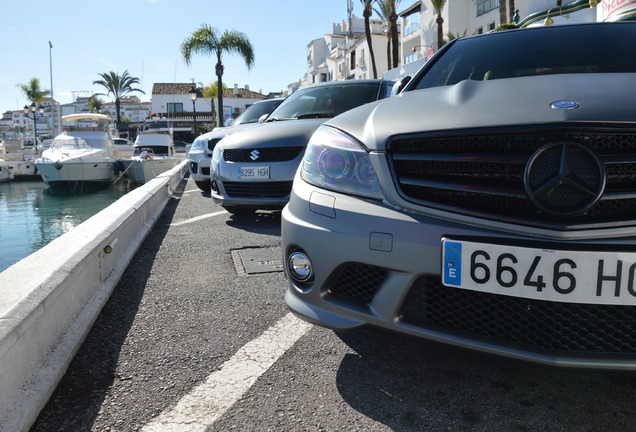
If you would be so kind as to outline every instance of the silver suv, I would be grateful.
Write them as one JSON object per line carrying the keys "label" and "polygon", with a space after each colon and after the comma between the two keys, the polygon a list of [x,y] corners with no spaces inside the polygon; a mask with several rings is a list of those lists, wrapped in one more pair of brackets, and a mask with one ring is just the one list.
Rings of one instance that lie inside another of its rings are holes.
{"label": "silver suv", "polygon": [[505,31],[455,40],[446,45],[414,76],[398,96],[355,109],[325,123],[313,134],[294,182],[291,200],[282,213],[282,242],[289,287],[285,298],[290,309],[303,319],[335,329],[349,329],[370,325],[473,349],[552,365],[636,370],[636,85],[636,56],[631,55],[636,34],[636,22],[557,26]]}

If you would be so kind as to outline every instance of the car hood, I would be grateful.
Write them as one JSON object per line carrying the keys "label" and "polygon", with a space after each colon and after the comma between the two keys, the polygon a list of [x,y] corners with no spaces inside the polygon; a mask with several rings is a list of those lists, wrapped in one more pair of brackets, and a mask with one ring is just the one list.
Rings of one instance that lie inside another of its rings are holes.
{"label": "car hood", "polygon": [[258,123],[245,123],[247,124],[242,124],[234,126],[218,127],[209,132],[204,135],[206,139],[222,138],[230,134],[243,131],[244,130],[255,127],[259,125]]}
{"label": "car hood", "polygon": [[224,149],[231,148],[275,147],[306,146],[313,132],[328,119],[303,119],[301,120],[288,120],[266,123],[262,123],[257,126],[243,130],[238,133],[233,133],[222,140],[220,143]]}
{"label": "car hood", "polygon": [[[355,109],[332,119],[327,123],[345,131],[361,141],[371,150],[382,150],[391,135],[448,130],[488,127],[571,122],[627,122],[636,123],[636,88],[633,84],[636,80],[636,74],[608,74],[554,75],[486,81],[465,80],[455,85],[412,91]],[[562,100],[573,101],[579,104],[576,109],[557,109],[550,107],[553,102]]]}

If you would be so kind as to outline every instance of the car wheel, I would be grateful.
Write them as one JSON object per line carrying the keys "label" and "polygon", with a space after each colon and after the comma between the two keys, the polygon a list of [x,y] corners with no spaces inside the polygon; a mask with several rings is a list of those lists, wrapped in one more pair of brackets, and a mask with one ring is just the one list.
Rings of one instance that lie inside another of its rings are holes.
{"label": "car wheel", "polygon": [[211,190],[210,183],[211,182],[205,181],[195,181],[195,184],[203,191],[209,192]]}
{"label": "car wheel", "polygon": [[238,206],[224,206],[224,209],[230,213],[230,214],[237,215],[247,215],[255,213],[256,209],[255,208]]}

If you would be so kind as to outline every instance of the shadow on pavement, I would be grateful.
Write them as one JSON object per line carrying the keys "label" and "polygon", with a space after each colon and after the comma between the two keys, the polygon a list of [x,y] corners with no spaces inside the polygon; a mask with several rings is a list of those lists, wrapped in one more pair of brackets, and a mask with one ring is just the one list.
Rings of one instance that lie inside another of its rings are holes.
{"label": "shadow on pavement", "polygon": [[352,408],[396,431],[427,431],[450,430],[481,431],[531,431],[540,430],[563,431],[597,431],[636,430],[636,410],[629,400],[636,386],[636,378],[627,372],[552,368],[458,348],[375,329],[361,329],[336,335],[356,352],[346,355],[341,362],[337,375],[337,387],[343,398]]}

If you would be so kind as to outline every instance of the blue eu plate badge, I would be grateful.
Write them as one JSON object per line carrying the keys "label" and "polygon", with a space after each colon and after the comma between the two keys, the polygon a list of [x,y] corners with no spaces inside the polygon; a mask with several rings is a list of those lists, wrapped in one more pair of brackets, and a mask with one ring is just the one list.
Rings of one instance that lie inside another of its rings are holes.
{"label": "blue eu plate badge", "polygon": [[446,240],[443,240],[443,284],[451,286],[461,286],[461,273],[462,251],[462,244],[458,242],[454,242]]}

